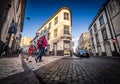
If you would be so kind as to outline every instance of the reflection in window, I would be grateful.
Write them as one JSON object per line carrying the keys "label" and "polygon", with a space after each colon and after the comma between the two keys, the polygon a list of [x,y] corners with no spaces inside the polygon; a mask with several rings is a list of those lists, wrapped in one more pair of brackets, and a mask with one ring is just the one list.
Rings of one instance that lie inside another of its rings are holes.
{"label": "reflection in window", "polygon": [[69,32],[69,26],[64,26],[64,34],[69,34],[67,35],[71,34]]}
{"label": "reflection in window", "polygon": [[64,20],[69,20],[69,14],[70,13],[64,12]]}
{"label": "reflection in window", "polygon": [[55,26],[58,22],[58,18],[57,16],[54,20],[54,21]]}
{"label": "reflection in window", "polygon": [[102,15],[99,19],[100,25],[101,27],[104,23],[104,19]]}
{"label": "reflection in window", "polygon": [[94,24],[94,29],[95,33],[97,30],[97,26],[98,25]]}
{"label": "reflection in window", "polygon": [[107,36],[107,34],[106,29],[103,29],[102,32],[103,39],[104,41],[108,39]]}

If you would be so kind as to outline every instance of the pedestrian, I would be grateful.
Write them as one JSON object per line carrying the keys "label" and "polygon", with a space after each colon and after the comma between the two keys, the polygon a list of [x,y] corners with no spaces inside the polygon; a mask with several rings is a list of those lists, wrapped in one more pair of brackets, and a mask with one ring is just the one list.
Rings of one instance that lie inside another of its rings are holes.
{"label": "pedestrian", "polygon": [[28,58],[25,59],[29,62],[33,62],[31,60],[33,53],[36,49],[34,46],[34,45],[31,44],[29,48],[28,53],[28,55],[29,53]]}
{"label": "pedestrian", "polygon": [[2,46],[2,48],[0,54],[1,57],[6,54],[8,43],[8,41],[6,41]]}
{"label": "pedestrian", "polygon": [[37,45],[38,45],[39,52],[37,58],[35,58],[36,64],[39,59],[39,62],[43,61],[42,60],[42,56],[45,55],[45,48],[47,45],[47,40],[45,36],[42,36],[38,41]]}
{"label": "pedestrian", "polygon": [[73,53],[73,49],[71,47],[70,49],[70,57],[72,57]]}
{"label": "pedestrian", "polygon": [[19,47],[18,54],[23,52],[21,51],[24,49],[20,48]]}

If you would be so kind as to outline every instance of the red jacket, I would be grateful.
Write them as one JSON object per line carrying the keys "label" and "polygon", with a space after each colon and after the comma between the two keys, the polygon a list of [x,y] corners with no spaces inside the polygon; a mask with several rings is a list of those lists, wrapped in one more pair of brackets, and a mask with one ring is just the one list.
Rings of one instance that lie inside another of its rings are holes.
{"label": "red jacket", "polygon": [[29,55],[32,55],[34,50],[35,50],[35,47],[30,47],[28,51]]}
{"label": "red jacket", "polygon": [[43,38],[43,42],[42,47],[46,48],[45,47],[47,46],[47,38],[46,40],[45,35]]}
{"label": "red jacket", "polygon": [[38,49],[42,47],[43,41],[42,42],[42,37],[40,38],[39,39],[37,43],[37,47]]}

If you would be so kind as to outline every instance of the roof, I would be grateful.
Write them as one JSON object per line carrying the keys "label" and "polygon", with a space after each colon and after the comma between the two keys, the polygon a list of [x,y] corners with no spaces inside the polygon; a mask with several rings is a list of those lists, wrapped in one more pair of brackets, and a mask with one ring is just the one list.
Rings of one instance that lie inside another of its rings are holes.
{"label": "roof", "polygon": [[105,8],[107,4],[110,0],[106,0],[106,1],[99,10],[97,14],[93,20],[92,21],[88,28],[89,31],[90,28],[94,23],[101,13]]}
{"label": "roof", "polygon": [[[52,19],[58,14],[61,10],[66,9],[70,11],[70,14],[72,17],[71,12],[70,8],[69,8],[65,6],[65,7],[60,8],[54,15],[43,24],[43,26],[38,29],[38,31],[42,28]],[[72,18],[71,20],[71,26],[72,24]]]}

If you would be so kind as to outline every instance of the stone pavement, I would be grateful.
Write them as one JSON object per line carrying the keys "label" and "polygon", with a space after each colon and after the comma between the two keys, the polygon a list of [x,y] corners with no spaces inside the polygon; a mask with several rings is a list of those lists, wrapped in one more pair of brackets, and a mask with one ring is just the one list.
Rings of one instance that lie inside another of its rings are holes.
{"label": "stone pavement", "polygon": [[109,59],[101,57],[80,58],[73,56],[74,57],[64,56],[44,56],[43,58],[43,62],[35,63],[35,62],[34,58],[37,56],[33,56],[32,61],[31,63],[28,63],[25,58],[28,56],[25,54],[21,54],[23,55],[19,55],[19,57],[10,57],[0,58],[0,84],[120,84],[120,79],[119,81],[120,75],[120,59]]}
{"label": "stone pavement", "polygon": [[42,84],[120,84],[120,59],[110,59],[94,57],[86,58],[69,59],[69,57],[65,58],[55,61],[46,65],[35,71],[35,73],[37,77]]}
{"label": "stone pavement", "polygon": [[42,58],[42,62],[40,62],[36,63],[35,60],[36,56],[33,56],[32,58],[32,62],[30,64],[27,60],[26,62],[26,57],[28,57],[28,55],[24,54],[23,53],[24,60],[27,65],[30,69],[34,71],[35,70],[53,61],[58,60],[65,57],[70,57],[68,56],[43,56]]}
{"label": "stone pavement", "polygon": [[11,57],[7,56],[7,57],[0,58],[0,84],[40,84],[39,80],[36,77],[33,71],[53,61],[63,58],[63,56],[59,57],[53,56],[43,56],[43,62],[35,63],[35,62],[34,58],[37,56],[33,56],[32,61],[31,63],[27,62],[25,58],[29,55],[26,54],[20,54],[19,56],[13,57],[15,56]]}

